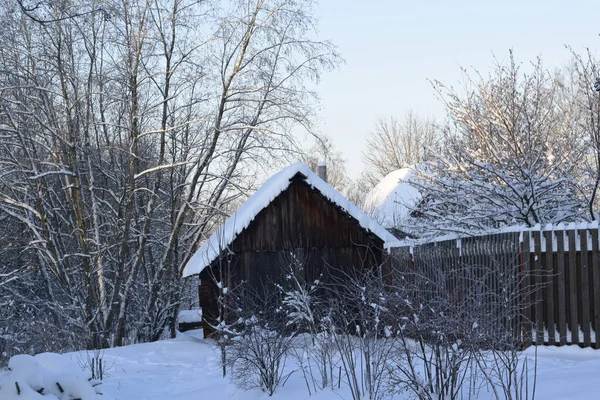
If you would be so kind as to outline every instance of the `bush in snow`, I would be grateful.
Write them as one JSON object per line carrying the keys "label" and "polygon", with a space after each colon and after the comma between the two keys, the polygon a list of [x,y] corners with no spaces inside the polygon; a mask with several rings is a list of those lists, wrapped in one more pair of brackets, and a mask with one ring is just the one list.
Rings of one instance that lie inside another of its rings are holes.
{"label": "bush in snow", "polygon": [[[564,96],[567,77],[551,74],[539,60],[531,65],[531,72],[525,73],[511,51],[505,62],[498,64],[487,77],[465,71],[464,90],[436,82],[435,87],[449,111],[450,123],[443,131],[446,154],[437,157],[424,168],[417,169],[417,178],[410,183],[421,192],[423,200],[409,224],[418,236],[441,235],[451,232],[465,234],[521,224],[529,226],[593,218],[593,207],[586,207],[586,197],[595,197],[597,183],[590,186],[592,179],[580,178],[579,165],[587,162],[572,162],[581,159],[587,148],[580,145],[580,138],[575,138],[577,122],[573,122],[574,115],[565,116],[565,111],[574,107],[573,98]],[[591,177],[598,176],[593,170]],[[586,100],[576,100],[586,104]]]}
{"label": "bush in snow", "polygon": [[338,270],[331,276],[337,276],[328,291],[331,312],[329,330],[343,370],[343,379],[348,386],[354,400],[368,399],[379,400],[391,398],[395,390],[393,383],[389,379],[394,363],[399,361],[400,355],[395,347],[396,340],[393,334],[395,317],[389,304],[389,295],[379,268],[369,268],[365,265],[363,270],[351,269],[347,271]]}
{"label": "bush in snow", "polygon": [[288,332],[286,325],[286,316],[282,309],[278,290],[265,287],[265,290],[249,293],[244,297],[245,304],[236,325],[237,336],[232,339],[227,354],[227,360],[233,381],[240,387],[246,389],[260,388],[270,396],[286,379],[284,371],[288,354],[292,348],[295,336],[293,332]]}
{"label": "bush in snow", "polygon": [[286,279],[281,289],[283,298],[282,303],[286,318],[288,327],[300,333],[294,347],[294,355],[304,376],[309,394],[312,394],[311,385],[314,391],[329,387],[334,389],[334,372],[337,368],[337,362],[331,329],[331,310],[326,302],[319,298],[319,292],[324,292],[324,286],[320,279],[310,282],[305,282],[303,274],[306,258],[296,250],[296,254],[290,252],[285,261],[287,262]]}
{"label": "bush in snow", "polygon": [[107,376],[107,372],[111,370],[115,363],[108,364],[105,362],[104,355],[104,349],[96,349],[79,353],[78,360],[79,365],[81,369],[87,372],[92,380],[97,380],[101,381]]}
{"label": "bush in snow", "polygon": [[106,399],[106,396],[99,396],[103,393],[98,389],[99,381],[88,379],[82,372],[70,369],[65,363],[62,356],[54,354],[42,354],[35,357],[27,355],[16,355],[11,358],[8,365],[9,371],[0,372],[0,400],[31,400],[42,399],[71,400],[78,399],[83,400]]}
{"label": "bush in snow", "polygon": [[528,298],[533,300],[535,291],[543,289],[541,285],[525,286],[519,268],[506,267],[502,265],[518,265],[518,259],[510,264],[495,257],[505,257],[488,251],[488,260],[483,264],[479,259],[469,260],[467,254],[462,255],[465,262],[450,266],[444,264],[435,253],[413,268],[397,268],[394,283],[390,289],[389,304],[397,318],[397,345],[402,358],[391,375],[399,390],[420,399],[458,399],[470,396],[477,397],[480,390],[486,390],[497,399],[530,399],[535,390],[535,360],[527,360],[523,355],[521,349],[527,338],[522,335],[521,326],[525,321],[521,307],[526,307]]}
{"label": "bush in snow", "polygon": [[292,346],[292,338],[270,328],[270,326],[256,319],[252,319],[247,322],[248,327],[244,334],[236,338],[230,349],[228,356],[233,379],[239,386],[245,389],[259,388],[271,396],[279,386],[285,383],[286,377],[284,369],[286,364],[287,356]]}

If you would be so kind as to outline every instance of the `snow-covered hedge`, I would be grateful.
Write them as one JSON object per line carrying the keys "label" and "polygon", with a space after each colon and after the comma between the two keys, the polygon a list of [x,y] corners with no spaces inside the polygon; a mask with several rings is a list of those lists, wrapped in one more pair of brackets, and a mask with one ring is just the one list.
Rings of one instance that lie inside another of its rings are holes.
{"label": "snow-covered hedge", "polygon": [[107,400],[106,396],[102,396],[98,386],[100,382],[88,378],[83,371],[73,366],[71,360],[67,357],[59,354],[45,353],[34,356],[24,355],[13,356],[9,361],[9,371],[0,371],[0,400],[40,400],[44,399],[63,400],[91,400],[100,399]]}

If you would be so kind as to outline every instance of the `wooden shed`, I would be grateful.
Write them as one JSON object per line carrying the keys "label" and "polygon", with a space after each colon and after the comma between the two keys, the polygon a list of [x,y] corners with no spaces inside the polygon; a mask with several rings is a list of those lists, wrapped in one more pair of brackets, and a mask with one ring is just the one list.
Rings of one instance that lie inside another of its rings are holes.
{"label": "wooden shed", "polygon": [[221,287],[236,287],[242,280],[253,287],[260,287],[269,283],[280,283],[284,279],[285,261],[297,256],[303,260],[301,279],[311,282],[323,275],[326,265],[341,271],[350,268],[363,268],[367,266],[382,265],[387,259],[387,249],[398,245],[397,239],[303,164],[297,163],[275,174],[214,233],[193,256],[184,269],[184,276],[200,275],[199,293],[203,316],[205,338],[210,335],[218,314],[218,294]]}

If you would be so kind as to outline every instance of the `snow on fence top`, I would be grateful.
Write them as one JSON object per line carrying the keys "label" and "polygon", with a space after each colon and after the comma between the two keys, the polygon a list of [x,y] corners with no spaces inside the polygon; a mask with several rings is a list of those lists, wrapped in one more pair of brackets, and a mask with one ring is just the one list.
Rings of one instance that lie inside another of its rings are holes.
{"label": "snow on fence top", "polygon": [[403,168],[392,172],[387,175],[370,191],[365,200],[365,210],[373,215],[376,220],[386,228],[397,228],[409,215],[411,209],[417,205],[421,199],[421,195],[418,189],[408,183],[414,174],[411,168]]}
{"label": "snow on fence top", "polygon": [[[472,235],[446,235],[427,240],[411,239],[403,239],[398,247],[409,247],[412,254],[413,247],[430,243],[455,240],[457,248],[461,248],[461,239],[468,237],[484,237],[497,234],[510,233],[519,233],[519,241],[523,244],[524,238],[524,233],[540,232],[540,243],[542,249],[546,249],[546,238],[545,233],[551,232],[552,244],[552,251],[557,251],[557,239],[556,232],[561,232],[574,231],[576,251],[580,251],[582,239],[580,233],[586,232],[586,243],[588,249],[592,249],[592,237],[590,230],[599,229],[599,221],[582,221],[580,222],[562,223],[554,224],[550,223],[546,224],[537,224],[532,227],[521,225],[510,226],[484,232],[473,233]],[[535,251],[535,238],[533,234],[529,234],[529,245],[531,253]],[[565,252],[569,250],[569,245],[568,234],[563,235]]]}
{"label": "snow on fence top", "polygon": [[[592,236],[589,231],[591,229],[599,229],[598,221],[589,222],[583,221],[584,222],[570,223],[548,224],[542,225],[538,224],[533,227],[526,227],[520,230],[520,241],[523,242],[524,238],[523,232],[533,232],[537,231],[542,232],[541,238],[541,247],[544,249],[548,248],[546,245],[546,238],[543,232],[551,232],[552,244],[552,251],[557,251],[557,237],[554,232],[561,231],[574,231],[575,239],[575,250],[580,252],[583,239],[580,234],[580,232],[584,231],[586,236],[586,244],[588,249],[592,249]],[[529,246],[531,252],[535,251],[535,243],[533,235],[529,235]],[[569,251],[569,241],[567,235],[563,235],[564,247],[565,251]]]}
{"label": "snow on fence top", "polygon": [[309,167],[301,163],[295,163],[274,175],[253,195],[208,239],[187,263],[183,272],[184,277],[198,274],[214,260],[219,256],[254,219],[258,213],[268,206],[277,196],[289,187],[292,178],[300,174],[305,182],[317,190],[324,196],[352,217],[357,220],[361,227],[373,233],[383,241],[386,249],[399,246],[400,242],[390,233],[336,190],[311,171]]}

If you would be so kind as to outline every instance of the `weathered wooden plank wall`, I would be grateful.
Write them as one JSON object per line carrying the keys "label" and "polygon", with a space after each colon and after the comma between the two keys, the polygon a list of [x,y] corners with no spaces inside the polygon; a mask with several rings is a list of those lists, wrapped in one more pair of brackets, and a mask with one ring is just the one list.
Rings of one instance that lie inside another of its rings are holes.
{"label": "weathered wooden plank wall", "polygon": [[[382,240],[362,227],[356,220],[299,177],[292,181],[287,189],[274,198],[236,238],[222,255],[200,274],[201,282],[201,304],[205,322],[205,336],[211,333],[210,325],[219,313],[214,283],[220,281],[224,266],[228,267],[226,287],[233,289],[243,282],[254,291],[261,291],[273,284],[284,285],[287,268],[294,263],[294,256],[300,263],[292,267],[303,269],[295,272],[296,276],[308,283],[318,279],[326,282],[342,278],[353,269],[370,268],[376,266],[387,266]],[[392,275],[384,271],[385,276]]]}
{"label": "weathered wooden plank wall", "polygon": [[[506,308],[517,310],[520,305],[519,299],[505,296],[509,292],[521,293],[517,288],[521,283],[519,264],[520,245],[518,233],[503,233],[483,240],[473,237],[454,240],[434,242],[410,248],[405,247],[394,249],[392,256],[401,278],[412,283],[420,279],[423,283],[416,285],[422,293],[410,294],[422,302],[439,302],[439,298],[446,298],[458,310],[464,311],[468,315],[478,314],[478,329],[497,329],[490,326],[501,327],[517,334],[521,328],[520,313],[507,314]],[[397,278],[396,282],[403,282]]]}
{"label": "weathered wooden plank wall", "polygon": [[[432,268],[447,272],[454,269],[455,274],[444,273],[448,278],[447,290],[461,296],[472,291],[473,282],[477,282],[480,291],[475,294],[486,300],[481,304],[485,311],[494,316],[494,298],[508,287],[520,293],[514,299],[520,303],[514,308],[520,312],[514,321],[519,321],[523,343],[543,343],[549,345],[578,344],[585,347],[600,348],[600,341],[595,336],[600,327],[600,247],[598,225],[528,231],[497,234],[443,241],[394,249],[395,268],[409,268],[418,273],[423,273],[430,277],[435,273]],[[499,323],[505,326],[510,323],[505,316],[501,316]]]}

